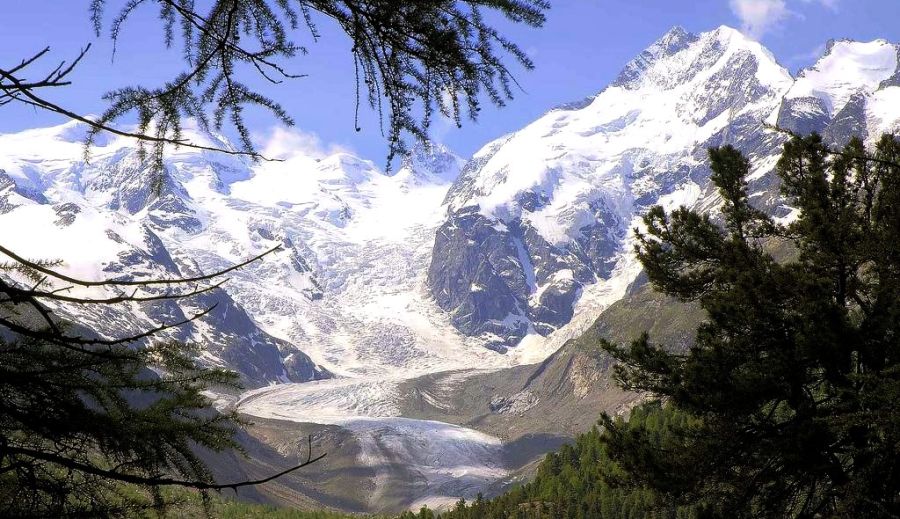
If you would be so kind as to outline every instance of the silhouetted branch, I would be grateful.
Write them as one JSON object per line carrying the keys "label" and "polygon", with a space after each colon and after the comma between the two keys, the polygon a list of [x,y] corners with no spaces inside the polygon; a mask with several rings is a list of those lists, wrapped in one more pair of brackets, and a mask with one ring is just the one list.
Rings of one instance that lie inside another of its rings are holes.
{"label": "silhouetted branch", "polygon": [[62,274],[40,264],[26,259],[0,244],[0,253],[29,268],[60,280],[85,287],[112,286],[144,286],[170,284],[184,284],[210,280],[241,268],[259,260],[281,248],[281,246],[276,246],[247,260],[211,274],[186,278],[138,280],[116,280],[112,279],[97,281],[82,280]]}
{"label": "silhouetted branch", "polygon": [[50,51],[49,46],[10,69],[0,68],[0,106],[15,101],[62,115],[70,119],[86,124],[95,132],[105,132],[143,142],[163,144],[248,157],[258,160],[269,161],[281,161],[281,159],[268,158],[249,150],[237,150],[220,147],[200,145],[183,139],[166,137],[165,135],[151,135],[145,132],[133,132],[116,128],[102,121],[90,118],[52,102],[36,93],[38,90],[71,85],[71,81],[64,81],[86,55],[92,45],[88,44],[67,67],[63,61],[40,81],[26,81],[15,75],[36,62]]}
{"label": "silhouetted branch", "polygon": [[[823,144],[822,151],[828,155],[837,156],[844,158],[869,162],[895,167],[900,167],[900,162],[895,162],[876,157],[868,154],[850,154],[838,149],[835,149]],[[764,122],[763,125],[768,130],[783,134],[796,139],[802,139],[803,136],[791,130],[779,126]]]}
{"label": "silhouetted branch", "polygon": [[252,480],[223,484],[219,484],[201,481],[182,480],[161,476],[146,476],[106,469],[49,452],[11,446],[0,446],[0,460],[6,455],[19,455],[49,462],[70,469],[127,483],[154,486],[177,486],[202,490],[220,490],[229,489],[236,490],[241,487],[260,485],[311,465],[326,457],[326,452],[312,458],[311,441],[310,436],[310,456],[302,463],[262,479]]}

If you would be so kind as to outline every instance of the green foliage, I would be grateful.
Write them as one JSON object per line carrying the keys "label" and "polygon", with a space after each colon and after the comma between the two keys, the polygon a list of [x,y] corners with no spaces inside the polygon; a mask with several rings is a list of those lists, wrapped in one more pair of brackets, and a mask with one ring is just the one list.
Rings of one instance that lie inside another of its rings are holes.
{"label": "green foliage", "polygon": [[[195,482],[212,482],[212,477],[195,453],[198,445],[218,451],[235,448],[232,417],[208,411],[208,401],[200,392],[210,384],[234,384],[234,373],[198,368],[190,358],[191,348],[167,342],[135,349],[124,346],[104,348],[66,347],[32,338],[21,338],[13,342],[0,342],[0,517],[57,517],[83,515],[124,516],[146,508],[163,509],[167,503],[157,488],[173,475]],[[151,364],[166,370],[160,377],[146,368]]]}
{"label": "green foliage", "polygon": [[[647,488],[618,488],[609,483],[623,477],[621,469],[609,454],[609,435],[596,425],[592,430],[579,436],[573,445],[564,445],[558,452],[549,454],[539,466],[533,482],[515,488],[497,498],[486,500],[479,496],[470,503],[460,502],[454,508],[438,515],[442,519],[506,519],[510,518],[535,519],[587,518],[594,519],[612,519],[691,518],[694,510],[687,506],[678,507]],[[621,419],[615,422],[618,428],[636,436],[647,436],[650,449],[665,449],[677,442],[676,437],[684,430],[694,427],[694,421],[686,414],[653,402],[635,408],[627,422]],[[432,518],[436,515],[427,509],[417,514],[410,512],[403,515],[399,519]]]}
{"label": "green foliage", "polygon": [[[800,216],[788,226],[780,225],[750,205],[744,180],[749,168],[747,160],[731,147],[710,150],[712,178],[723,199],[721,220],[682,208],[668,214],[657,206],[645,218],[647,231],[639,236],[638,255],[656,289],[680,299],[699,303],[708,316],[697,332],[695,344],[686,354],[671,354],[644,336],[629,347],[605,346],[620,362],[616,374],[624,388],[664,396],[674,408],[696,420],[662,444],[649,432],[606,418],[611,458],[623,469],[618,488],[649,488],[674,503],[699,505],[702,517],[876,517],[900,515],[900,199],[900,141],[885,135],[869,158],[861,141],[854,139],[841,151],[832,151],[815,135],[788,141],[778,166],[783,192]],[[774,239],[785,239],[798,253],[777,262],[765,248]]]}
{"label": "green foliage", "polygon": [[304,511],[286,508],[278,508],[267,505],[260,505],[231,501],[214,504],[212,516],[218,519],[332,519],[365,519],[365,516],[343,514],[338,512],[318,511]]}
{"label": "green foliage", "polygon": [[240,503],[229,503],[215,508],[214,517],[221,519],[334,519],[360,519],[360,516],[352,516],[338,513],[319,511],[304,511],[260,505],[252,505]]}
{"label": "green foliage", "polygon": [[[361,88],[382,121],[387,111],[387,135],[390,143],[389,158],[405,151],[403,133],[425,139],[435,109],[460,124],[463,113],[475,120],[482,96],[500,107],[513,96],[514,79],[504,60],[511,59],[529,69],[534,65],[519,47],[499,33],[485,18],[497,14],[513,22],[536,27],[543,25],[549,4],[544,0],[475,0],[453,1],[391,0],[217,0],[205,3],[202,13],[194,0],[120,0],[91,0],[92,21],[99,36],[110,4],[119,4],[109,25],[110,36],[115,42],[124,34],[126,21],[143,7],[155,6],[163,23],[166,46],[180,45],[187,69],[159,87],[132,86],[108,92],[109,107],[94,124],[90,139],[130,112],[137,116],[139,133],[152,136],[155,163],[161,167],[163,145],[181,141],[181,118],[192,117],[203,126],[219,129],[228,121],[238,132],[245,152],[254,153],[243,115],[246,106],[265,108],[286,125],[294,122],[278,102],[261,94],[248,79],[254,78],[275,83],[304,76],[287,72],[283,63],[309,50],[291,40],[302,28],[313,41],[320,37],[317,22],[336,23],[351,40],[357,85],[357,114]],[[206,115],[211,107],[212,120]]]}
{"label": "green foliage", "polygon": [[237,501],[229,496],[227,492],[223,494],[212,494],[205,496],[188,490],[171,488],[163,491],[166,499],[177,504],[159,515],[154,511],[143,511],[131,516],[135,519],[190,519],[207,516],[216,519],[379,519],[374,516],[364,515],[354,515],[322,510],[314,510],[310,511]]}

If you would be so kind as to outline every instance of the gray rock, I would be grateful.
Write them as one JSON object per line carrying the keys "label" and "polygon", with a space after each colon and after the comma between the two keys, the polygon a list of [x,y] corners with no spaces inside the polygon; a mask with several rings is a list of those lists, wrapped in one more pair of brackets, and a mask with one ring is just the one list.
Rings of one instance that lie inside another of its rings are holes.
{"label": "gray rock", "polygon": [[837,112],[824,130],[822,135],[825,142],[837,147],[842,147],[848,143],[853,136],[867,136],[866,106],[866,96],[862,93],[854,93],[843,108]]}
{"label": "gray rock", "polygon": [[777,118],[777,126],[791,131],[798,134],[805,135],[815,132],[823,132],[827,126],[830,118],[828,107],[823,100],[816,97],[799,97],[790,99],[785,99],[780,108]]}
{"label": "gray rock", "polygon": [[582,287],[581,283],[571,278],[562,278],[552,282],[541,292],[537,304],[529,308],[529,316],[537,331],[543,335],[548,335],[571,320],[574,314],[573,306],[579,294]]}
{"label": "gray rock", "polygon": [[[470,336],[488,333],[500,336],[503,343],[507,339],[518,340],[528,330],[523,318],[526,306],[528,281],[521,265],[518,252],[507,231],[499,231],[494,228],[495,224],[474,210],[466,210],[453,215],[438,229],[435,240],[433,259],[428,271],[428,283],[438,305],[451,313],[453,325]],[[521,324],[509,330],[501,323],[511,317],[520,317]]]}
{"label": "gray rock", "polygon": [[75,220],[77,215],[81,212],[81,208],[77,204],[70,202],[61,204],[57,204],[54,208],[58,217],[55,223],[58,226],[63,227],[71,225]]}

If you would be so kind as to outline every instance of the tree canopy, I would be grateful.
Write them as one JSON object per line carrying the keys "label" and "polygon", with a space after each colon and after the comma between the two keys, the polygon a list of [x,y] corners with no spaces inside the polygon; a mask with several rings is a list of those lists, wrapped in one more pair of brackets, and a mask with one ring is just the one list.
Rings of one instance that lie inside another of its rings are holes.
{"label": "tree canopy", "polygon": [[[389,158],[406,151],[405,137],[426,138],[433,115],[438,112],[461,124],[463,116],[476,120],[483,99],[501,107],[514,93],[515,79],[508,66],[512,60],[527,69],[534,67],[527,55],[487,20],[498,14],[516,24],[541,27],[550,4],[543,0],[257,0],[89,0],[90,18],[97,36],[107,33],[114,42],[129,35],[126,22],[140,10],[154,8],[164,29],[164,45],[182,54],[184,70],[160,85],[133,85],[106,92],[109,108],[95,119],[50,101],[47,91],[70,83],[71,74],[90,47],[83,48],[72,61],[38,73],[37,66],[48,56],[49,46],[16,64],[0,67],[0,104],[23,103],[79,120],[91,126],[87,145],[102,131],[130,136],[151,147],[156,165],[160,166],[165,145],[200,146],[182,138],[182,120],[190,116],[204,128],[220,129],[229,123],[240,137],[240,149],[221,150],[257,157],[242,112],[252,105],[269,111],[282,123],[293,125],[293,119],[276,99],[265,96],[251,86],[253,78],[275,83],[300,79],[306,74],[292,70],[302,62],[294,59],[314,50],[295,42],[303,32],[315,41],[320,38],[318,23],[334,23],[349,37],[355,70],[357,115],[362,100],[377,112],[389,145]],[[115,124],[129,114],[137,118],[137,128],[131,131]]]}
{"label": "tree canopy", "polygon": [[[889,517],[900,515],[900,196],[900,141],[889,135],[881,138],[871,157],[858,138],[841,150],[831,150],[818,135],[790,139],[777,166],[786,200],[795,213],[791,223],[783,224],[752,207],[745,180],[750,162],[732,147],[710,149],[711,177],[722,198],[721,216],[705,215],[683,208],[668,214],[657,206],[645,217],[646,232],[640,234],[637,253],[654,286],[665,293],[702,304],[708,319],[697,331],[696,344],[684,355],[670,353],[643,337],[627,348],[606,345],[620,363],[615,372],[624,388],[656,395],[695,419],[676,431],[678,441],[660,449],[651,430],[631,430],[606,417],[610,457],[623,469],[622,485],[650,489],[678,504],[702,504],[701,517]],[[789,242],[797,251],[792,261],[777,262],[764,247],[775,239]]]}

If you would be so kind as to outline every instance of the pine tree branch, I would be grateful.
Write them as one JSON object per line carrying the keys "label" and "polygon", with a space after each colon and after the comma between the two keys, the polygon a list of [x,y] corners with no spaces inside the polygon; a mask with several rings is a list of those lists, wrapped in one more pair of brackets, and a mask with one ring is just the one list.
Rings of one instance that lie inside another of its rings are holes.
{"label": "pine tree branch", "polygon": [[67,287],[51,291],[25,290],[19,290],[13,287],[12,290],[22,297],[36,298],[78,304],[94,304],[105,305],[122,303],[141,302],[151,302],[155,301],[184,299],[210,292],[223,286],[229,279],[226,279],[214,284],[186,292],[172,293],[168,292],[164,294],[149,296],[138,296],[135,291],[130,295],[122,295],[103,299],[89,298],[82,298],[62,295],[58,292],[70,290],[73,287]]}
{"label": "pine tree branch", "polygon": [[[93,339],[66,335],[54,326],[51,332],[37,331],[0,317],[0,323],[13,331],[29,337],[39,339],[65,347],[94,346],[103,346],[110,347],[126,345],[157,335],[165,331],[183,326],[204,317],[215,309],[219,304],[214,304],[209,307],[193,314],[186,318],[169,324],[164,323],[136,334],[114,339],[103,339],[99,338]],[[78,347],[79,352],[91,354],[100,354],[104,353]]]}
{"label": "pine tree branch", "polygon": [[33,82],[24,81],[15,74],[33,64],[50,51],[50,46],[8,70],[0,68],[0,106],[13,101],[21,102],[34,107],[59,114],[87,125],[96,131],[109,133],[143,142],[162,144],[240,156],[246,156],[256,160],[279,162],[283,160],[265,157],[253,151],[228,149],[221,147],[200,145],[184,139],[178,139],[138,132],[122,130],[67,109],[44,98],[34,92],[40,89],[67,86],[71,85],[71,81],[62,81],[77,67],[92,46],[88,44],[79,53],[72,63],[65,67],[65,62],[61,63],[42,80]]}
{"label": "pine tree branch", "polygon": [[[855,160],[859,160],[900,168],[900,162],[896,162],[879,158],[866,154],[850,154],[841,150],[835,149],[823,144],[822,148],[823,152],[829,155]],[[771,131],[783,134],[795,139],[802,140],[803,136],[791,130],[779,126],[764,122],[763,127]]]}
{"label": "pine tree branch", "polygon": [[26,457],[51,463],[69,469],[126,483],[153,486],[176,486],[201,490],[222,490],[229,489],[236,490],[242,487],[261,485],[293,472],[309,466],[325,458],[327,453],[312,457],[312,449],[311,436],[309,436],[309,454],[306,460],[302,463],[267,477],[254,480],[248,480],[224,484],[219,484],[196,480],[183,480],[160,476],[146,476],[106,469],[72,459],[59,454],[8,445],[0,446],[0,454]]}
{"label": "pine tree branch", "polygon": [[207,275],[197,276],[187,278],[155,279],[138,281],[130,280],[118,280],[110,279],[98,281],[83,280],[68,276],[29,260],[22,257],[0,244],[0,252],[14,260],[36,271],[66,282],[85,287],[120,286],[145,286],[171,284],[184,284],[210,280],[241,268],[255,262],[276,251],[281,249],[280,245],[272,248],[245,261]]}

